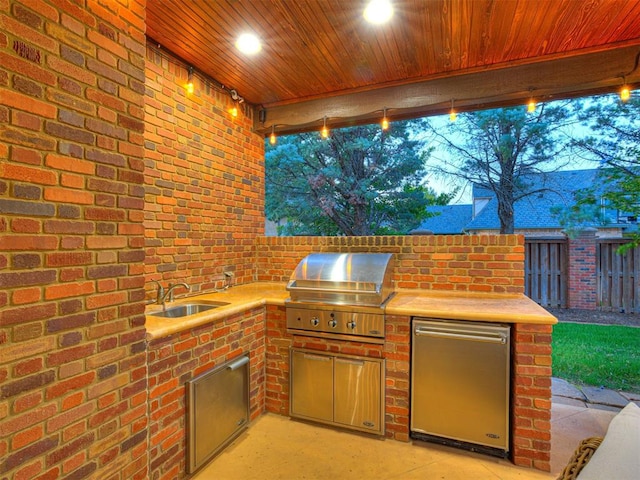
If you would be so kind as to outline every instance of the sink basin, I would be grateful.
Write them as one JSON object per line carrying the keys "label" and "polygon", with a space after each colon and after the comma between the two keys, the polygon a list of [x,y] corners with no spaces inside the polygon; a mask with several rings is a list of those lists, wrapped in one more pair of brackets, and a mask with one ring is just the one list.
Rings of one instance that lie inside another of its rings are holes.
{"label": "sink basin", "polygon": [[211,302],[203,303],[198,303],[186,303],[170,307],[163,311],[149,313],[149,315],[160,317],[177,318],[195,314],[216,308],[227,304],[223,302]]}

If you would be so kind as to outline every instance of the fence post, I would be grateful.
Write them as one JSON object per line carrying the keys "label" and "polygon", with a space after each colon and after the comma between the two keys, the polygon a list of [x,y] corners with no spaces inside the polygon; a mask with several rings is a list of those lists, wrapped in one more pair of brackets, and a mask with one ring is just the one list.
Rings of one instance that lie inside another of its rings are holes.
{"label": "fence post", "polygon": [[581,231],[576,237],[568,239],[568,307],[572,308],[593,310],[597,309],[596,235],[597,229],[589,227]]}

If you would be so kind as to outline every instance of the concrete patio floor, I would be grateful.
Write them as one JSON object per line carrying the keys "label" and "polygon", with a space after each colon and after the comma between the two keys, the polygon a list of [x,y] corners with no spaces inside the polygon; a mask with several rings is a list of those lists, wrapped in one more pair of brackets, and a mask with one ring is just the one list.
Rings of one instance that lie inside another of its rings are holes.
{"label": "concrete patio floor", "polygon": [[610,421],[617,412],[555,403],[552,408],[552,444],[551,473],[516,467],[508,461],[456,449],[418,441],[407,443],[381,439],[307,423],[272,414],[266,414],[259,418],[225,450],[195,476],[194,480],[291,480],[304,479],[367,480],[402,480],[406,479],[437,480],[467,480],[471,479],[504,480],[548,480],[556,478],[567,462],[582,438],[604,435]]}

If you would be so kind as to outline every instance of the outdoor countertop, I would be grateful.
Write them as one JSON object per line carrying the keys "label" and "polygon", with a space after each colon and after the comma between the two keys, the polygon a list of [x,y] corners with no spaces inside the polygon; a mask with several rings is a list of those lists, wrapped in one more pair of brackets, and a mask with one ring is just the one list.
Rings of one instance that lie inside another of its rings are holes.
{"label": "outdoor countertop", "polygon": [[[386,305],[386,313],[392,315],[420,316],[435,318],[509,323],[556,324],[558,319],[524,295],[509,295],[478,293],[414,290],[399,290]],[[208,293],[180,299],[166,304],[167,308],[184,303],[211,302],[223,302],[228,304],[207,311],[179,318],[168,318],[153,316],[154,312],[160,311],[162,307],[158,305],[148,305],[145,310],[146,318],[147,339],[151,340],[164,337],[255,308],[267,305],[275,305],[284,306],[289,295],[285,283],[256,282],[254,283],[234,286],[222,292]]]}
{"label": "outdoor countertop", "polygon": [[517,295],[459,292],[412,290],[399,290],[388,303],[385,310],[387,314],[431,317],[434,318],[511,323],[546,324],[557,324],[557,319],[543,308],[524,295]]}

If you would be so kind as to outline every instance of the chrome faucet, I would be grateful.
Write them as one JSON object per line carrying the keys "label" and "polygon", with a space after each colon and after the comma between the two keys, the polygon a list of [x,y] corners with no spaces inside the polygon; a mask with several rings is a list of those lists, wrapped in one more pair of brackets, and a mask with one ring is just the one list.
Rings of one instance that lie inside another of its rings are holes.
{"label": "chrome faucet", "polygon": [[178,283],[176,284],[170,284],[165,293],[161,303],[163,303],[168,300],[170,302],[174,301],[174,289],[177,287],[182,286],[187,289],[188,292],[190,292],[191,288],[188,284],[184,283]]}
{"label": "chrome faucet", "polygon": [[159,304],[163,304],[165,293],[164,288],[160,282],[156,280],[153,282],[157,283],[157,287],[156,300],[151,303]]}
{"label": "chrome faucet", "polygon": [[174,301],[174,289],[177,287],[182,286],[186,288],[190,293],[191,288],[188,284],[184,283],[173,284],[169,284],[168,288],[165,290],[161,283],[159,281],[155,280],[158,286],[157,290],[156,299],[154,303],[160,305],[164,305],[167,300],[170,302]]}

